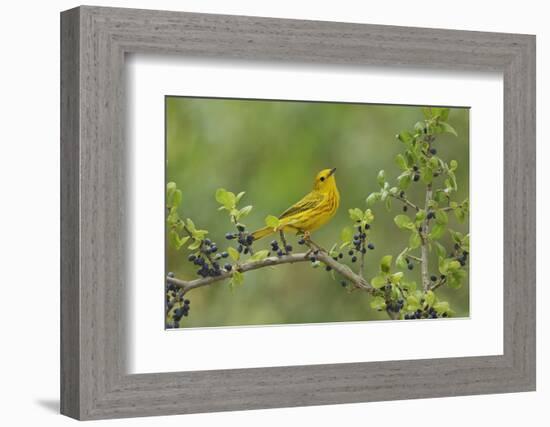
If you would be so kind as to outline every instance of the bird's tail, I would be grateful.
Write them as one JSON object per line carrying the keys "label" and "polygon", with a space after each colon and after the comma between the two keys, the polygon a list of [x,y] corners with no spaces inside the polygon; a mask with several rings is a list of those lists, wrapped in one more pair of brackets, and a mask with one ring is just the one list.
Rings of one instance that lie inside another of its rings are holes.
{"label": "bird's tail", "polygon": [[273,227],[269,227],[267,226],[253,232],[252,235],[255,241],[274,233]]}

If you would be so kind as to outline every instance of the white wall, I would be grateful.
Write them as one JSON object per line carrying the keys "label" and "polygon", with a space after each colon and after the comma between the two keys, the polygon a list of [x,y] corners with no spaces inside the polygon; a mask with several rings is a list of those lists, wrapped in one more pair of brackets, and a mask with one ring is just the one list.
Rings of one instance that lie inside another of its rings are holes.
{"label": "white wall", "polygon": [[[2,199],[0,210],[0,312],[2,328],[0,354],[3,369],[0,378],[1,401],[0,419],[4,425],[26,425],[35,421],[42,427],[67,425],[72,421],[57,414],[58,399],[59,319],[59,112],[59,11],[76,6],[78,2],[57,0],[46,2],[5,2],[2,8],[0,82],[0,192]],[[542,239],[549,236],[543,212],[548,197],[549,168],[543,169],[549,148],[541,143],[549,137],[548,127],[542,120],[550,114],[548,86],[550,71],[550,34],[543,2],[528,0],[520,2],[488,2],[464,0],[412,2],[408,0],[379,2],[341,0],[334,2],[277,0],[268,2],[254,0],[120,1],[95,1],[99,5],[310,19],[537,34],[538,76],[538,135],[539,259],[543,260],[549,256]],[[486,420],[500,427],[522,425],[537,418],[547,419],[544,403],[550,402],[550,374],[547,361],[550,338],[548,331],[549,313],[543,313],[542,301],[550,295],[540,262],[538,301],[538,393],[529,393],[301,408],[111,421],[110,425],[132,426],[169,425],[217,426],[221,424],[245,426],[314,424],[318,426],[332,426],[344,423],[370,425],[387,424],[464,426]]]}

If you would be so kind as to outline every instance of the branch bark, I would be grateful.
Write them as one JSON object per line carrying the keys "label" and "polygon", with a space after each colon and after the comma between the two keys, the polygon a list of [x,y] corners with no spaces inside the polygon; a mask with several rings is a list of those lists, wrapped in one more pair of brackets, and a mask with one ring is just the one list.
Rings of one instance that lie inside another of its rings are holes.
{"label": "branch bark", "polygon": [[[422,231],[420,232],[421,242],[421,270],[422,280],[424,292],[428,290],[430,286],[430,282],[428,270],[429,270],[428,249],[428,243],[427,238],[429,231],[429,222],[426,217],[422,223]],[[429,183],[426,188],[425,203],[425,212],[428,212],[429,204],[432,198],[432,187]]]}
{"label": "branch bark", "polygon": [[[315,258],[329,266],[334,270],[353,284],[357,288],[368,292],[372,294],[376,289],[362,277],[352,271],[347,265],[339,263],[329,256],[327,252],[316,245],[315,246],[317,252]],[[235,265],[235,270],[242,273],[268,267],[285,264],[290,264],[302,262],[310,262],[311,251],[301,253],[287,254],[280,257],[276,256],[269,257],[259,261],[252,261],[244,263],[240,265]],[[196,279],[189,281],[185,281],[177,278],[167,277],[167,282],[183,289],[183,295],[193,289],[218,283],[232,276],[232,272],[224,272],[217,276]]]}

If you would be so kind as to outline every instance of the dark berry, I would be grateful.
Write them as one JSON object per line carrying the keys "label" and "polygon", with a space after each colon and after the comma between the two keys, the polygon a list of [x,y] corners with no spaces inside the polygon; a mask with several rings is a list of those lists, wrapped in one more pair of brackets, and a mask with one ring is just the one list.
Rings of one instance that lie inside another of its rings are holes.
{"label": "dark berry", "polygon": [[351,260],[352,262],[356,262],[357,261],[357,257],[356,256],[352,256]]}
{"label": "dark berry", "polygon": [[431,148],[430,151],[431,154],[434,155],[438,152],[437,151],[435,148]]}
{"label": "dark berry", "polygon": [[392,287],[390,284],[387,284],[385,287],[386,291],[391,291]]}
{"label": "dark berry", "polygon": [[362,247],[364,248],[361,248],[361,253],[364,254],[366,253],[366,248]]}
{"label": "dark berry", "polygon": [[315,256],[312,256],[308,259],[313,263],[317,261],[315,260],[317,260]]}
{"label": "dark berry", "polygon": [[331,267],[327,265],[325,268],[325,269],[327,272],[332,270],[332,267]]}
{"label": "dark berry", "polygon": [[278,245],[278,241],[276,240],[272,240],[270,244],[271,244],[271,246],[277,247]]}
{"label": "dark berry", "polygon": [[204,243],[207,245],[209,245],[213,242],[208,238],[206,238],[205,240],[204,238]]}
{"label": "dark berry", "polygon": [[433,274],[430,278],[430,280],[435,282],[437,279],[438,278],[434,275]]}
{"label": "dark berry", "polygon": [[409,270],[413,270],[414,267],[412,263],[410,265],[409,263],[407,267]]}
{"label": "dark berry", "polygon": [[348,254],[351,256],[354,255],[354,251],[353,250],[349,250]]}
{"label": "dark berry", "polygon": [[243,252],[243,246],[241,245],[240,244],[237,248],[238,252],[241,253]]}
{"label": "dark berry", "polygon": [[341,281],[341,285],[342,287],[346,287],[347,285],[346,281]]}
{"label": "dark berry", "polygon": [[244,254],[248,254],[249,252],[249,248],[247,247],[245,247],[243,251]]}
{"label": "dark berry", "polygon": [[375,247],[373,243],[369,243],[367,247],[369,248],[367,249],[374,250],[375,248]]}
{"label": "dark berry", "polygon": [[237,224],[237,228],[239,232],[243,232],[245,231],[245,227],[244,226],[239,224],[238,226]]}
{"label": "dark berry", "polygon": [[413,178],[413,182],[414,180],[415,182],[419,181],[420,177],[420,176],[419,174],[415,174]]}
{"label": "dark berry", "polygon": [[221,257],[226,258],[229,256],[228,252],[225,251],[221,253]]}
{"label": "dark berry", "polygon": [[418,171],[418,166],[414,165],[413,168],[414,171]]}
{"label": "dark berry", "polygon": [[299,246],[300,245],[304,245],[305,244],[305,240],[302,238],[301,237],[298,241]]}
{"label": "dark berry", "polygon": [[462,259],[459,259],[460,264],[461,266],[465,266],[466,262]]}
{"label": "dark berry", "polygon": [[289,244],[288,243],[285,247],[285,249],[287,252],[291,252],[293,249],[293,247]]}
{"label": "dark berry", "polygon": [[277,255],[280,257],[284,255],[284,253],[280,248],[277,252]]}
{"label": "dark berry", "polygon": [[434,174],[433,172],[433,177],[438,177],[439,175],[439,173],[435,172]]}
{"label": "dark berry", "polygon": [[246,241],[248,245],[251,245],[253,243],[254,239],[253,235],[249,235],[246,237]]}
{"label": "dark berry", "polygon": [[227,271],[231,271],[232,269],[232,265],[228,263],[224,265],[224,269]]}
{"label": "dark berry", "polygon": [[419,227],[418,228],[418,232],[421,233],[423,232],[423,227],[421,226]]}
{"label": "dark berry", "polygon": [[460,247],[461,246],[457,243],[454,244],[454,249],[457,249],[457,251]]}
{"label": "dark berry", "polygon": [[448,315],[447,313],[443,313],[442,316],[443,317],[445,318],[449,316]]}
{"label": "dark berry", "polygon": [[172,272],[168,272],[167,276],[170,278],[174,278],[175,276],[176,275]]}
{"label": "dark berry", "polygon": [[443,281],[446,277],[445,275],[441,275],[440,277]]}
{"label": "dark berry", "polygon": [[218,249],[216,245],[214,245],[210,247],[210,251],[211,253],[215,253]]}
{"label": "dark berry", "polygon": [[405,192],[403,191],[401,191],[399,195],[402,199],[405,195]]}
{"label": "dark berry", "polygon": [[343,258],[343,253],[340,252],[338,255],[338,258],[341,259]]}
{"label": "dark berry", "polygon": [[359,235],[361,234],[356,234],[353,236],[353,240],[359,240],[361,236]]}
{"label": "dark berry", "polygon": [[403,206],[403,211],[406,212],[407,212],[408,208],[408,206],[406,205]]}
{"label": "dark berry", "polygon": [[231,240],[235,238],[236,237],[235,234],[231,233],[226,233],[225,237],[227,240]]}
{"label": "dark berry", "polygon": [[428,211],[427,218],[428,219],[433,219],[435,216],[434,212],[430,211],[429,213]]}

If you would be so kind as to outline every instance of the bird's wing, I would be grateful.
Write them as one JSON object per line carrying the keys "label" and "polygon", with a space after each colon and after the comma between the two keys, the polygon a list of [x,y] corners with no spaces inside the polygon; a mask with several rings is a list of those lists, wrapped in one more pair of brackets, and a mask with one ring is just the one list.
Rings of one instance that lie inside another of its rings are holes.
{"label": "bird's wing", "polygon": [[299,201],[283,212],[279,217],[279,219],[283,219],[288,218],[296,214],[316,207],[322,202],[324,198],[323,194],[311,192]]}

